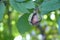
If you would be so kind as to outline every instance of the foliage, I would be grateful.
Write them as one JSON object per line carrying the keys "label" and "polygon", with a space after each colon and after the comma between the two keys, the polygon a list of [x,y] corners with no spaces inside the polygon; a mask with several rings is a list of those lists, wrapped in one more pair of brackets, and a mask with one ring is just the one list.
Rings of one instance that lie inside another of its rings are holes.
{"label": "foliage", "polygon": [[3,16],[5,11],[5,7],[4,3],[0,2],[0,22],[3,18]]}
{"label": "foliage", "polygon": [[[42,1],[39,0],[38,1],[36,0],[36,1],[32,1],[32,0],[2,0],[0,1],[0,22],[2,22],[4,25],[3,26],[4,27],[4,32],[0,32],[1,33],[0,36],[2,33],[5,33],[7,35],[9,34],[9,32],[10,32],[15,29],[8,29],[8,28],[12,28],[13,27],[13,25],[15,25],[18,31],[18,33],[20,33],[20,34],[24,34],[31,31],[33,28],[32,28],[32,25],[29,24],[29,22],[28,22],[28,18],[31,13],[32,13],[32,11],[34,11],[34,9],[35,7],[38,6],[39,10],[40,13],[39,14],[43,16],[45,15],[47,15],[48,17],[47,19],[43,19],[41,23],[42,24],[42,26],[45,26],[46,23],[47,22],[47,24],[48,26],[51,26],[52,29],[52,26],[57,26],[58,24],[59,28],[58,28],[59,34],[60,34],[60,18],[59,17],[60,17],[60,14],[57,13],[57,10],[59,10],[60,9],[60,1],[59,0],[42,0]],[[50,19],[51,12],[55,12],[54,14],[55,14],[55,17],[56,17],[55,20],[52,20]],[[8,24],[11,23],[10,25],[11,25],[12,27],[10,27]],[[15,22],[12,22],[13,19]],[[51,33],[51,32],[45,34],[47,34]],[[15,12],[13,12],[15,10]],[[7,17],[5,15],[7,15]],[[14,24],[16,22],[16,24]],[[10,22],[7,22],[10,21]],[[7,33],[6,30],[7,30]],[[9,7],[7,8],[7,7]],[[8,12],[10,12],[8,13]],[[21,15],[21,17],[20,16]],[[47,21],[45,22],[45,21]],[[49,24],[49,23],[51,23]],[[55,24],[57,24],[55,25]],[[56,29],[56,27],[55,28]],[[11,35],[12,35],[13,33]],[[8,10],[7,9],[8,9]],[[13,15],[12,15],[13,14]],[[45,16],[46,17],[46,16]],[[10,20],[9,20],[10,19]],[[12,23],[11,22],[12,22]],[[45,22],[45,23],[44,23]],[[12,24],[13,24],[13,25]],[[6,29],[5,28],[6,28]],[[10,31],[9,30],[10,30]],[[51,30],[50,30],[51,31]],[[9,31],[9,32],[8,31]],[[55,31],[54,31],[55,32]],[[7,36],[8,37],[8,36]],[[13,37],[13,36],[12,36]],[[2,37],[3,38],[3,37]],[[3,39],[2,40],[3,40]]]}

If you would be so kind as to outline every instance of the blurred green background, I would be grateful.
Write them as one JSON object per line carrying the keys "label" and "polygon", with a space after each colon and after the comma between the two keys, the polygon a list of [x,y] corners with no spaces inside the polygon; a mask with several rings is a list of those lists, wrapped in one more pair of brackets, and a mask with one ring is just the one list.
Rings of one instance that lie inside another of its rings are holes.
{"label": "blurred green background", "polygon": [[58,0],[0,0],[0,40],[42,40],[43,37],[42,36],[41,31],[34,26],[29,24],[29,20],[28,22],[29,16],[32,12],[33,13],[35,7],[38,6],[39,10],[39,16],[41,16],[40,19],[42,16],[42,19],[40,23],[41,26],[45,32],[44,33],[46,36],[46,40],[60,40],[60,1]]}

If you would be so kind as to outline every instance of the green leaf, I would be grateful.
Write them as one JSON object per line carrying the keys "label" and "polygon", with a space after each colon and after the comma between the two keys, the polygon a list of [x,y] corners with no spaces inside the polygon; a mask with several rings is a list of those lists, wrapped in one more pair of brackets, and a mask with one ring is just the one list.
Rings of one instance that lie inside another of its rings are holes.
{"label": "green leaf", "polygon": [[18,2],[22,2],[26,0],[24,0],[15,0]]}
{"label": "green leaf", "polygon": [[57,20],[58,26],[59,24],[58,31],[60,35],[60,15]]}
{"label": "green leaf", "polygon": [[28,9],[36,8],[35,7],[35,3],[33,1],[29,1],[25,3],[25,7]]}
{"label": "green leaf", "polygon": [[5,7],[4,3],[0,2],[0,21],[2,21],[5,9]]}
{"label": "green leaf", "polygon": [[28,19],[29,14],[24,14],[24,15],[20,17],[17,23],[17,27],[20,33],[23,34],[26,32],[29,32],[32,28],[33,27],[29,24]]}
{"label": "green leaf", "polygon": [[45,14],[54,10],[56,10],[60,8],[60,0],[46,0],[48,1],[44,1],[39,7],[40,10],[42,14]]}
{"label": "green leaf", "polygon": [[19,12],[25,13],[29,13],[30,12],[26,9],[24,4],[23,3],[19,3],[14,0],[10,0],[10,4],[13,8]]}

